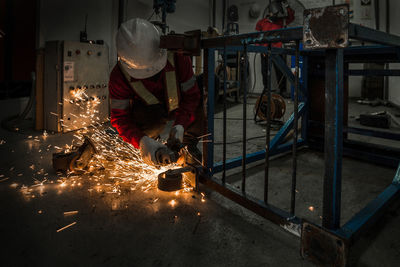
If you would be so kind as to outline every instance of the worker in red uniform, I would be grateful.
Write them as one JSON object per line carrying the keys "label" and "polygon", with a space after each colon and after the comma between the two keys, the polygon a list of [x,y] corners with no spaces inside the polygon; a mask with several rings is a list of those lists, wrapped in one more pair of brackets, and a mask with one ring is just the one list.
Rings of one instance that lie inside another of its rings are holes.
{"label": "worker in red uniform", "polygon": [[159,139],[160,135],[170,126],[172,136],[187,145],[190,152],[191,148],[196,150],[197,138],[201,133],[200,106],[201,95],[193,73],[191,59],[187,56],[180,54],[168,52],[164,49],[159,49],[160,34],[157,28],[151,23],[145,20],[136,18],[123,23],[118,31],[116,40],[118,57],[118,64],[114,67],[110,76],[109,87],[111,106],[111,122],[125,142],[132,144],[135,148],[139,148],[142,157],[146,163],[157,165],[156,150],[166,147]]}
{"label": "worker in red uniform", "polygon": [[[277,1],[273,0],[275,1],[270,2],[267,8],[267,12],[266,17],[259,20],[256,25],[256,31],[268,31],[281,29],[285,27],[293,21],[295,12],[289,5],[287,1]],[[286,94],[286,81],[284,78],[283,74],[279,69],[275,68],[276,77],[279,87],[279,92],[282,96]],[[266,54],[262,54],[261,61],[261,68],[263,79],[264,90],[266,90],[268,81],[267,70],[268,59]],[[271,47],[281,48],[282,44],[281,42],[271,43]],[[283,18],[284,11],[285,7],[287,11],[287,16]],[[263,46],[268,46],[267,42],[265,45]],[[272,87],[272,91],[275,91]],[[285,57],[283,57],[285,61]]]}

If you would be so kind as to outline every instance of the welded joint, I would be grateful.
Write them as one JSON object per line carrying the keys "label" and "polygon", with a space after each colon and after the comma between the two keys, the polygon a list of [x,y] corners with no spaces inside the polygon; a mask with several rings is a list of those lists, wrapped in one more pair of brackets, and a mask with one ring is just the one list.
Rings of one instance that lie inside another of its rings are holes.
{"label": "welded joint", "polygon": [[301,237],[301,224],[291,222],[289,220],[287,224],[281,224],[280,227],[281,227],[285,230],[294,235],[298,237]]}

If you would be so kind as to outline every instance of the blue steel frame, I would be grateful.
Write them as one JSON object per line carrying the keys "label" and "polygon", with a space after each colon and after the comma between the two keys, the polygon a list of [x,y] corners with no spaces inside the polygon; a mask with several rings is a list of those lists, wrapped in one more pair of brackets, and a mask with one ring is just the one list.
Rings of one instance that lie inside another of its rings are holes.
{"label": "blue steel frame", "polygon": [[[294,121],[294,116],[293,113],[290,117],[271,141],[269,152],[271,157],[291,150],[292,143],[286,144],[281,144],[283,140],[293,127]],[[208,101],[207,110],[208,132],[213,138],[214,134],[214,89],[214,77],[213,72],[208,72]],[[287,66],[283,66],[280,57],[273,57],[278,54],[285,53],[293,53],[293,50],[272,48],[272,60],[283,72],[288,79],[290,83],[295,84],[295,78],[292,72]],[[223,162],[214,163],[213,143],[211,141],[208,145],[207,164],[206,162],[207,169],[211,170],[211,174],[217,173],[223,171]],[[225,50],[228,52],[243,52],[243,47],[237,46],[231,46],[233,47],[217,48],[212,48],[208,49],[208,69],[211,70],[215,69],[215,51],[221,50]],[[246,155],[246,163],[250,163],[264,159],[266,150],[265,149]],[[240,156],[236,158],[226,160],[226,170],[241,166],[243,157]],[[302,116],[305,114],[307,100],[306,99],[307,92],[303,86],[299,88],[305,100],[298,105],[299,115]],[[268,53],[268,48],[264,46],[249,45],[247,48],[247,52],[260,53]],[[305,141],[307,125],[306,120],[303,120],[302,130],[302,138],[299,139],[298,144],[301,146],[305,144]],[[224,91],[226,91],[226,87],[224,83]]]}
{"label": "blue steel frame", "polygon": [[[296,147],[307,144],[307,128],[308,124],[307,113],[307,74],[302,75],[305,79],[304,85],[301,89],[306,102],[298,104],[298,114],[293,114],[270,143],[267,135],[267,149],[247,154],[244,148],[243,156],[231,159],[226,159],[225,154],[223,162],[214,163],[214,72],[215,66],[214,62],[215,51],[219,50],[230,51],[243,51],[245,59],[248,52],[260,52],[269,54],[269,67],[273,60],[271,56],[276,53],[296,54],[296,73],[295,77],[280,64],[289,81],[294,82],[296,87],[296,91],[300,93],[298,71],[299,45],[302,35],[298,28],[289,28],[274,31],[222,37],[206,40],[203,44],[205,59],[205,71],[207,78],[207,130],[211,137],[211,142],[207,143],[204,157],[207,173],[200,178],[203,183],[243,206],[259,214],[280,225],[285,229],[298,236],[302,235],[301,231],[302,219],[295,216],[293,206],[290,213],[270,205],[265,195],[264,201],[257,200],[247,195],[244,188],[245,182],[245,167],[249,163],[261,160],[269,156],[287,152],[292,148],[294,160]],[[344,150],[343,143],[343,132],[365,133],[361,130],[343,126],[343,104],[344,54],[353,48],[346,48],[321,50],[325,57],[326,74],[325,85],[325,163],[322,229],[351,244],[375,222],[388,206],[400,198],[400,166],[399,161],[396,174],[391,184],[375,199],[342,226],[340,224],[342,159]],[[349,24],[349,38],[372,41],[386,45],[400,45],[400,37],[384,33],[357,25]],[[241,164],[243,168],[242,192],[225,183],[225,171],[240,166]],[[296,50],[274,49],[267,47],[250,45],[256,43],[267,43],[290,40],[296,41]],[[283,139],[292,127],[297,132],[297,127],[293,127],[297,123],[298,115],[303,116],[301,138],[295,138],[296,142],[282,143]],[[382,136],[398,140],[399,136],[395,135],[387,135],[374,131],[365,131],[366,135]],[[213,174],[223,171],[223,181],[216,179]],[[304,55],[305,71],[307,68],[307,51]],[[266,173],[265,189],[268,189],[268,178]],[[389,47],[388,49],[399,51],[396,47]],[[245,106],[243,110],[245,119],[246,110]],[[244,126],[244,141],[246,135]],[[298,100],[298,93],[294,99]],[[392,74],[397,72],[384,72]],[[227,135],[225,130],[224,139]],[[244,100],[246,95],[244,89]],[[295,183],[295,172],[293,178]],[[275,64],[279,65],[276,59]]]}

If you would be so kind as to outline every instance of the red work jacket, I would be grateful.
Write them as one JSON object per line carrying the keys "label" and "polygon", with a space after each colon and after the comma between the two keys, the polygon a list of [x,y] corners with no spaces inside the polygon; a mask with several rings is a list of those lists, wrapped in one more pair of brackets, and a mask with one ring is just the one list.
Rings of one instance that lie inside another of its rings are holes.
{"label": "red work jacket", "polygon": [[[267,31],[276,30],[280,29],[284,27],[284,19],[278,19],[277,21],[273,22],[267,18],[263,18],[258,21],[256,25],[256,30],[259,31]],[[295,11],[289,7],[287,8],[288,16],[286,19],[286,23],[287,25],[293,22],[294,18]],[[282,42],[276,42],[271,45],[273,47],[281,48],[282,46]],[[262,45],[264,46],[268,46],[268,44],[266,43]]]}
{"label": "red work jacket", "polygon": [[[116,128],[120,136],[127,142],[138,148],[140,139],[145,135],[132,117],[131,108],[138,104],[143,104],[143,100],[136,94],[126,79],[121,71],[118,63],[113,69],[110,76],[109,85],[109,90],[111,102],[111,125]],[[199,104],[201,95],[194,76],[190,57],[177,54],[175,55],[175,70],[177,78],[179,94],[179,106],[174,112],[175,121],[174,125],[181,125],[186,129],[189,125],[195,121],[195,111]],[[148,79],[140,79],[145,88],[157,98],[159,102],[167,105],[165,78],[165,72],[173,70],[174,68],[167,60],[167,64],[161,72],[157,81]],[[131,81],[140,81],[131,77]],[[113,100],[117,104],[113,106]]]}

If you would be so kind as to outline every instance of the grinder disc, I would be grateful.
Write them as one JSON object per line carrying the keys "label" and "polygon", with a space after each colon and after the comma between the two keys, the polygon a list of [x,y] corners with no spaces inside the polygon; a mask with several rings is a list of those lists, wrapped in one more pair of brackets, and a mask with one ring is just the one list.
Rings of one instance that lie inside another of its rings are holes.
{"label": "grinder disc", "polygon": [[174,191],[182,189],[183,183],[182,173],[177,173],[172,170],[167,171],[159,174],[158,177],[158,189],[162,190],[163,191]]}

